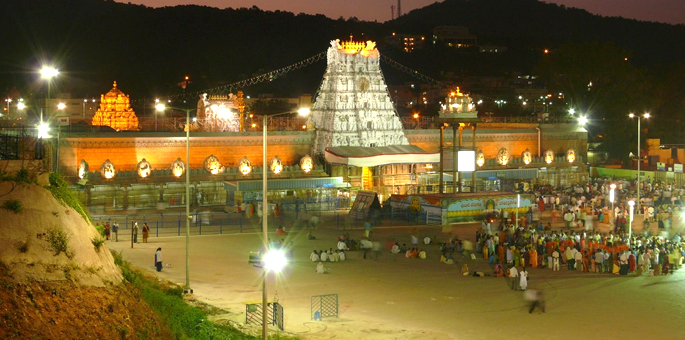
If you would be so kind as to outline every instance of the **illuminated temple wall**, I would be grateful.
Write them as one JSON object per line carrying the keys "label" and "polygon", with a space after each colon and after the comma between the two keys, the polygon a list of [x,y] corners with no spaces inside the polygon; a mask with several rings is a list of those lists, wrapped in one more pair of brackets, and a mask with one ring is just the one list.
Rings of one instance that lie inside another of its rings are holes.
{"label": "illuminated temple wall", "polygon": [[[76,176],[79,162],[83,158],[89,165],[90,171],[96,170],[108,159],[113,163],[118,171],[126,171],[135,170],[137,163],[144,158],[151,163],[153,170],[168,169],[173,161],[180,158],[185,161],[186,149],[186,139],[177,134],[173,136],[160,136],[148,133],[125,134],[113,133],[99,136],[72,134],[62,139],[60,146],[60,171],[68,176]],[[247,157],[254,166],[262,166],[262,133],[229,134],[223,133],[195,133],[190,142],[190,169],[202,168],[205,158],[213,154],[226,167],[235,167],[243,156]],[[298,163],[301,157],[309,153],[313,137],[313,132],[292,132],[287,134],[283,133],[270,133],[268,144],[268,158],[278,155],[285,165],[293,165]]]}

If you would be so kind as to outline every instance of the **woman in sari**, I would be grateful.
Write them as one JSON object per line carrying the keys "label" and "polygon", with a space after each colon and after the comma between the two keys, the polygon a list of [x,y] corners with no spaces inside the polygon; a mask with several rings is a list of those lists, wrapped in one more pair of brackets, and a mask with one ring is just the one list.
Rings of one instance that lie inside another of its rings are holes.
{"label": "woman in sari", "polygon": [[533,268],[537,268],[538,264],[538,259],[537,252],[535,249],[531,249],[529,252],[530,256],[530,266],[531,264]]}
{"label": "woman in sari", "polygon": [[516,249],[514,251],[514,264],[516,267],[520,266],[521,260],[520,250]]}
{"label": "woman in sari", "polygon": [[662,271],[663,275],[667,275],[669,274],[670,266],[670,261],[668,256],[664,256],[664,260],[662,266]]}
{"label": "woman in sari", "polygon": [[612,272],[614,275],[618,275],[620,271],[620,268],[619,263],[616,257],[614,255],[613,257],[613,267]]}
{"label": "woman in sari", "polygon": [[633,253],[634,252],[631,252],[629,258],[629,272],[634,272],[636,269],[636,264],[635,257]]}
{"label": "woman in sari", "polygon": [[499,244],[497,249],[498,251],[498,255],[500,263],[504,263],[505,262],[504,253],[504,248],[502,244]]}

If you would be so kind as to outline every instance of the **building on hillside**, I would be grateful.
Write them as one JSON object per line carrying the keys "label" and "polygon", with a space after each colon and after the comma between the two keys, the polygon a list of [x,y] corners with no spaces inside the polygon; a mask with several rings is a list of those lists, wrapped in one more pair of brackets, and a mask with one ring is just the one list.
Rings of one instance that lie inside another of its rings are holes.
{"label": "building on hillside", "polygon": [[465,48],[477,46],[477,36],[470,34],[468,27],[458,26],[440,26],[433,29],[433,44],[441,43],[447,47],[456,48]]}
{"label": "building on hillside", "polygon": [[421,49],[424,47],[425,37],[420,35],[404,34],[396,33],[392,33],[392,36],[385,36],[385,42],[387,46],[392,46],[405,52],[410,53],[417,49]]}
{"label": "building on hillside", "polygon": [[93,117],[92,126],[108,126],[117,131],[135,131],[139,129],[138,124],[138,119],[130,105],[130,100],[128,95],[124,94],[121,90],[117,88],[116,80],[111,90],[106,94],[101,95],[100,106]]}

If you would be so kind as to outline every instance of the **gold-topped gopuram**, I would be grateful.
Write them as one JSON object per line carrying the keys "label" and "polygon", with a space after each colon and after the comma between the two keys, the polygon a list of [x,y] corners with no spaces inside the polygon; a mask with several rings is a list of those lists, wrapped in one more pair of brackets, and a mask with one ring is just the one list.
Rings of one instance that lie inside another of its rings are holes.
{"label": "gold-topped gopuram", "polygon": [[112,88],[107,94],[101,95],[101,103],[93,118],[92,126],[108,126],[118,131],[122,131],[139,130],[138,125],[138,119],[130,105],[130,97],[117,88],[117,84],[115,80]]}

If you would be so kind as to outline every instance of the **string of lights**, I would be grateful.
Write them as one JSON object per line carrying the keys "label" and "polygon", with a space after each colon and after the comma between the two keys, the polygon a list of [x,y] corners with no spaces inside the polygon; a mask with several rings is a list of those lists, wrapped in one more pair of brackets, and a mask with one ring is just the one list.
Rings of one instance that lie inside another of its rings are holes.
{"label": "string of lights", "polygon": [[402,72],[410,75],[415,78],[444,88],[450,88],[449,85],[421,73],[417,71],[407,67],[392,59],[384,55],[380,55],[380,60],[386,63],[392,67]]}
{"label": "string of lights", "polygon": [[208,89],[182,93],[166,96],[163,98],[170,100],[188,98],[196,98],[201,94],[206,93],[210,95],[215,94],[224,94],[232,92],[235,89],[241,89],[267,81],[272,81],[292,71],[300,69],[315,63],[325,58],[326,56],[326,51],[325,51],[303,60],[282,68],[264,73],[247,79]]}

